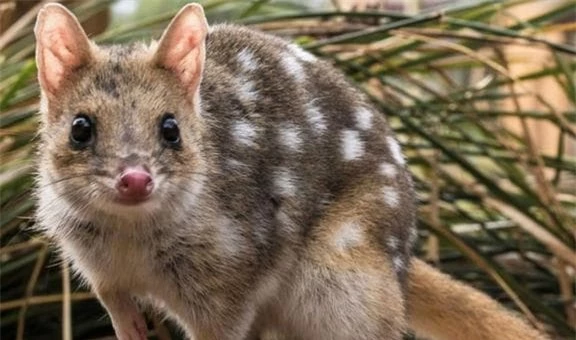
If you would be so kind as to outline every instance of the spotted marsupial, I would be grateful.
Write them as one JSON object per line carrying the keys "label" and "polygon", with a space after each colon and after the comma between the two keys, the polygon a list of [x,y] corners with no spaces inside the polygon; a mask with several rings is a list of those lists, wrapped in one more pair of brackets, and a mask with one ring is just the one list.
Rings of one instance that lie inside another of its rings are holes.
{"label": "spotted marsupial", "polygon": [[484,295],[443,275],[410,255],[416,235],[414,189],[401,148],[385,118],[372,104],[327,62],[282,39],[240,26],[207,24],[202,7],[189,3],[177,14],[158,42],[101,47],[89,40],[74,16],[60,4],[48,4],[40,11],[36,26],[38,75],[41,88],[41,142],[38,156],[37,217],[39,229],[48,235],[98,297],[110,315],[117,337],[123,340],[146,339],[148,327],[138,308],[144,304],[175,320],[189,338],[201,340],[283,339],[292,340],[400,340],[410,329],[431,338],[462,339],[544,339],[537,331]]}

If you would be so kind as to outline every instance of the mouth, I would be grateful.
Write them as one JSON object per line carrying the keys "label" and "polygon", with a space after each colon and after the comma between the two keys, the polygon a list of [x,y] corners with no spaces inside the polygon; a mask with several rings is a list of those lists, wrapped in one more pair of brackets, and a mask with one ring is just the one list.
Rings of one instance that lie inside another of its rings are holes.
{"label": "mouth", "polygon": [[116,197],[115,202],[119,204],[119,205],[130,206],[136,206],[141,205],[150,200],[150,196],[145,196],[147,197]]}

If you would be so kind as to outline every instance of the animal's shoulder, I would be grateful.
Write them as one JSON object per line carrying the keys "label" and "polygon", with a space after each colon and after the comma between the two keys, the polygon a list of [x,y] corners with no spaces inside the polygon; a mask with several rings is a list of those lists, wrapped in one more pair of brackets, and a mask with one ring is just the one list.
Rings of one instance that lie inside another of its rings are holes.
{"label": "animal's shoulder", "polygon": [[245,26],[226,24],[213,25],[210,30],[207,41],[207,53],[209,59],[228,60],[234,58],[244,50],[249,50],[253,53],[260,55],[267,54],[275,54],[288,47],[289,42],[276,36],[269,34]]}

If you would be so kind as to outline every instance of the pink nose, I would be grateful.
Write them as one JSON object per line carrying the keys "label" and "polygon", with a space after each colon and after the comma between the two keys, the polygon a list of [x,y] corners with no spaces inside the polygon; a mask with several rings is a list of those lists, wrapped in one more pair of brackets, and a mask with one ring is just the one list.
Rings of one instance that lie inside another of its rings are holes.
{"label": "pink nose", "polygon": [[146,199],[151,193],[154,185],[150,173],[139,167],[137,168],[126,168],[122,173],[116,185],[116,186],[120,199],[131,201],[141,201]]}

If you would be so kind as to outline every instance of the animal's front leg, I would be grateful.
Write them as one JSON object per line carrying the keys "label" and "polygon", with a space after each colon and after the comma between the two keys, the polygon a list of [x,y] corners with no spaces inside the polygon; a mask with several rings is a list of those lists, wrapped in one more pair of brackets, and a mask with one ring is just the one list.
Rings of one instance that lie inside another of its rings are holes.
{"label": "animal's front leg", "polygon": [[179,318],[180,323],[186,331],[189,338],[199,340],[245,340],[250,339],[248,335],[255,318],[255,308],[251,302],[242,302],[232,297],[231,299],[224,298],[218,304],[206,305],[205,308],[195,310],[193,315],[184,316]]}
{"label": "animal's front leg", "polygon": [[147,328],[145,320],[141,313],[139,311],[136,304],[128,293],[124,292],[98,292],[98,297],[108,312],[113,324],[116,335],[119,340],[143,340],[147,339]]}

